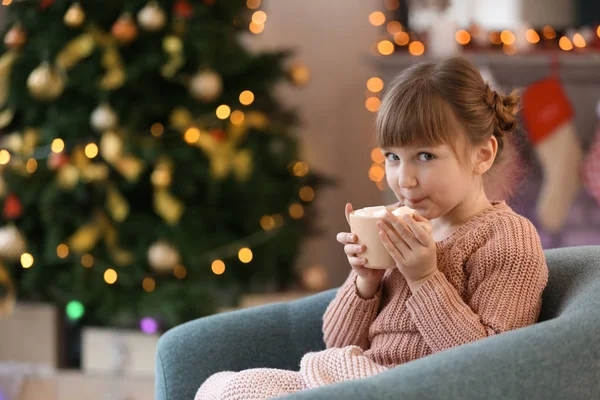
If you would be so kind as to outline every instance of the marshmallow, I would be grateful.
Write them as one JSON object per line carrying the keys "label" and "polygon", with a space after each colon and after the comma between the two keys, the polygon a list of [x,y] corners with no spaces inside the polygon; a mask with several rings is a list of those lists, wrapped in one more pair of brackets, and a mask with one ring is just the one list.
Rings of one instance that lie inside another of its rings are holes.
{"label": "marshmallow", "polygon": [[[374,206],[372,207],[367,207],[354,211],[354,215],[358,216],[367,217],[373,217],[380,218],[384,217],[388,209],[384,206]],[[398,217],[407,214],[412,215],[415,211],[407,206],[403,206],[393,210],[392,214]]]}

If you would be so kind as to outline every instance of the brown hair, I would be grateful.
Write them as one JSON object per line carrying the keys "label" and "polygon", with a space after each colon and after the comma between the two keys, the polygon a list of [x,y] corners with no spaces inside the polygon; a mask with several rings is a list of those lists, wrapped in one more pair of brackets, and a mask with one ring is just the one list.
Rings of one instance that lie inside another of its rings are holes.
{"label": "brown hair", "polygon": [[410,145],[419,146],[434,146],[442,144],[449,144],[458,156],[459,151],[456,144],[463,138],[457,137],[460,128],[465,131],[469,145],[479,145],[494,135],[498,142],[498,151],[494,163],[494,167],[502,163],[501,156],[508,144],[504,136],[517,128],[516,114],[518,110],[519,94],[515,91],[506,96],[498,93],[485,82],[477,68],[469,61],[459,56],[435,62],[424,62],[413,65],[398,76],[387,90],[378,113],[376,123],[376,141],[378,146],[386,148]]}

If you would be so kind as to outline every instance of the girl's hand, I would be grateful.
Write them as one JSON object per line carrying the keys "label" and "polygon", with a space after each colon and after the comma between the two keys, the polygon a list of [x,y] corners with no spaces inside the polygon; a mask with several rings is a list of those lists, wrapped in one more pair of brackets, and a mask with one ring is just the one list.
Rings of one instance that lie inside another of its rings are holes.
{"label": "girl's hand", "polygon": [[[359,281],[356,282],[361,296],[368,298],[375,294],[386,270],[372,269],[366,267],[368,260],[359,255],[367,249],[362,245],[358,245],[358,239],[355,234],[348,232],[339,232],[336,237],[337,241],[344,245],[344,251],[353,270],[357,273]],[[349,202],[345,208],[345,214],[349,225],[349,215],[353,210],[352,206]]]}
{"label": "girl's hand", "polygon": [[377,223],[381,241],[395,261],[398,269],[403,274],[413,293],[437,271],[436,245],[431,235],[432,229],[430,222],[415,211],[414,216],[404,215],[401,219],[388,212],[383,219]]}

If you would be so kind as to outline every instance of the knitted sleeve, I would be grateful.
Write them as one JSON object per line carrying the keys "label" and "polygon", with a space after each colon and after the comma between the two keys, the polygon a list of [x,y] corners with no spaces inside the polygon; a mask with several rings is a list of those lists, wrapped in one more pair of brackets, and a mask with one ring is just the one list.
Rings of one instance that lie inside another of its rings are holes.
{"label": "knitted sleeve", "polygon": [[329,305],[324,314],[323,319],[323,331],[326,348],[338,347],[343,347],[351,345],[356,345],[367,351],[369,346],[368,333],[371,324],[377,315],[381,297],[382,285],[380,285],[379,290],[372,299],[364,299],[359,296],[356,286],[356,282],[357,274],[352,270],[349,276],[343,285],[339,288],[335,298]]}
{"label": "knitted sleeve", "polygon": [[429,347],[436,352],[510,330],[536,323],[541,307],[541,297],[548,280],[548,271],[539,237],[533,225],[525,218],[518,216],[508,218],[499,218],[491,230],[491,236],[467,261],[466,269],[468,276],[466,299],[462,298],[443,273],[438,272],[417,291],[406,303],[412,318]]}

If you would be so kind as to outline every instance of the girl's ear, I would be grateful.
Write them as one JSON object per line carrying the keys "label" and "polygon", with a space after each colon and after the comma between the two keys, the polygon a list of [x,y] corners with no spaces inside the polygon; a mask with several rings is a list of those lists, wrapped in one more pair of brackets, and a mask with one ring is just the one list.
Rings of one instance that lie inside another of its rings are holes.
{"label": "girl's ear", "polygon": [[474,164],[473,169],[474,173],[478,175],[482,175],[491,168],[497,154],[498,147],[498,143],[496,138],[492,135],[485,143],[476,147],[475,151],[476,151]]}

